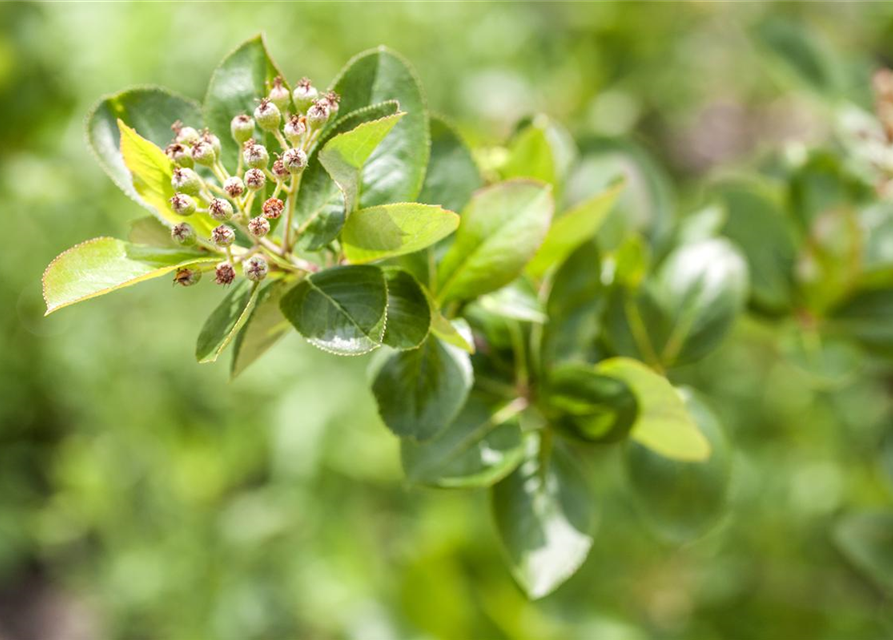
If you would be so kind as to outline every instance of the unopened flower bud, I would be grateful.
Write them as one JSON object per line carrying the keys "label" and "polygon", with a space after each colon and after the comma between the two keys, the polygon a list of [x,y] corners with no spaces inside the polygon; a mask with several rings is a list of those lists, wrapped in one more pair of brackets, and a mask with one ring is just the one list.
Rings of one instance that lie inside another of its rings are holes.
{"label": "unopened flower bud", "polygon": [[262,237],[268,234],[270,230],[270,224],[266,217],[261,216],[250,219],[248,225],[248,229],[251,235],[258,238]]}
{"label": "unopened flower bud", "polygon": [[224,222],[230,220],[233,216],[233,208],[229,201],[221,198],[215,198],[209,203],[208,212],[211,217],[218,221]]}
{"label": "unopened flower bud", "polygon": [[165,153],[176,165],[186,167],[192,167],[194,164],[189,148],[183,144],[175,142],[166,147]]}
{"label": "unopened flower bud", "polygon": [[283,181],[291,175],[288,170],[285,166],[281,159],[277,159],[273,164],[271,168],[271,172],[278,181]]}
{"label": "unopened flower bud", "polygon": [[242,180],[238,176],[233,176],[226,179],[223,185],[224,190],[231,198],[236,198],[242,195],[245,190],[245,186]]}
{"label": "unopened flower bud", "polygon": [[264,188],[266,181],[266,177],[263,171],[259,169],[251,169],[246,171],[244,180],[247,188],[256,191]]}
{"label": "unopened flower bud", "polygon": [[305,77],[297,84],[292,95],[295,106],[299,111],[304,111],[311,106],[318,96],[318,91],[312,85],[311,81]]}
{"label": "unopened flower bud", "polygon": [[202,182],[199,176],[192,169],[176,167],[173,171],[171,181],[171,185],[175,191],[191,195],[197,195],[201,190]]}
{"label": "unopened flower bud", "polygon": [[171,229],[171,238],[178,244],[185,246],[193,246],[196,242],[196,235],[195,231],[191,225],[185,222],[173,226]]}
{"label": "unopened flower bud", "polygon": [[285,167],[289,172],[294,174],[299,173],[306,167],[307,161],[307,156],[305,152],[298,148],[294,148],[286,150],[282,157],[282,161]]}
{"label": "unopened flower bud", "polygon": [[232,228],[224,224],[222,224],[212,229],[211,235],[211,239],[214,244],[221,247],[231,246],[235,239],[235,234]]}
{"label": "unopened flower bud", "polygon": [[192,148],[192,158],[195,163],[206,166],[213,165],[216,159],[216,155],[212,144],[208,141],[201,139]]}
{"label": "unopened flower bud", "polygon": [[290,99],[290,94],[288,89],[284,86],[282,77],[277,76],[273,81],[273,85],[270,91],[268,98],[280,111],[284,111],[288,107]]}
{"label": "unopened flower bud", "polygon": [[174,275],[174,283],[179,284],[185,287],[191,286],[196,284],[201,280],[202,274],[201,270],[190,268],[179,268]]}
{"label": "unopened flower bud", "polygon": [[177,120],[171,127],[175,134],[175,141],[181,144],[187,145],[191,145],[198,141],[200,136],[199,132],[195,128],[184,125],[181,121]]}
{"label": "unopened flower bud", "polygon": [[283,131],[286,139],[293,145],[298,145],[306,132],[306,121],[305,116],[293,115],[285,125]]}
{"label": "unopened flower bud", "polygon": [[196,203],[190,196],[180,193],[177,193],[169,200],[172,210],[177,214],[185,217],[193,214],[196,209]]}
{"label": "unopened flower bud", "polygon": [[254,130],[254,120],[249,116],[245,114],[241,114],[234,117],[231,122],[231,133],[233,138],[240,144],[244,143],[253,136]]}
{"label": "unopened flower bud", "polygon": [[260,128],[266,131],[274,131],[279,127],[281,120],[281,114],[279,108],[272,102],[268,98],[263,98],[254,112],[255,121]]}
{"label": "unopened flower bud", "polygon": [[329,118],[331,113],[328,103],[325,99],[319,99],[307,110],[307,118],[308,124],[312,127],[322,126]]}
{"label": "unopened flower bud", "polygon": [[259,282],[268,276],[269,268],[267,261],[263,256],[255,254],[244,261],[243,266],[243,272],[246,278],[252,281]]}
{"label": "unopened flower bud", "polygon": [[221,152],[221,142],[219,138],[207,129],[205,129],[202,138],[203,141],[210,143],[214,151],[215,157],[219,157]]}
{"label": "unopened flower bud", "polygon": [[269,198],[263,203],[262,210],[263,216],[268,219],[276,219],[280,217],[284,210],[284,205],[283,201],[277,198]]}
{"label": "unopened flower bud", "polygon": [[235,278],[235,271],[232,265],[228,262],[221,262],[216,265],[215,270],[215,283],[221,285],[228,285],[232,283]]}
{"label": "unopened flower bud", "polygon": [[267,166],[269,159],[269,155],[266,148],[262,145],[256,143],[252,138],[244,143],[243,152],[243,159],[246,165],[252,168],[256,168],[261,169]]}
{"label": "unopened flower bud", "polygon": [[328,107],[331,114],[334,114],[338,112],[341,98],[340,95],[332,91],[326,93],[323,97],[323,99]]}

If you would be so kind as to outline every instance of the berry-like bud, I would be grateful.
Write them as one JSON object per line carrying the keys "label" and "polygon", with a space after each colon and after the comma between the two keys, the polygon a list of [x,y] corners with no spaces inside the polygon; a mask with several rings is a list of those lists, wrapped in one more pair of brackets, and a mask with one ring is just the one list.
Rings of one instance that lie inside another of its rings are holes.
{"label": "berry-like bud", "polygon": [[230,246],[234,242],[235,234],[232,228],[223,224],[212,229],[211,238],[212,242],[216,245],[222,247]]}
{"label": "berry-like bud", "polygon": [[196,209],[196,202],[189,196],[181,193],[177,193],[169,200],[172,210],[177,214],[185,217],[193,214]]}
{"label": "berry-like bud", "polygon": [[278,76],[273,81],[273,86],[270,91],[268,98],[280,111],[284,111],[288,107],[290,99],[290,94],[287,88],[283,84],[283,79]]}
{"label": "berry-like bud", "polygon": [[263,280],[268,275],[269,269],[267,261],[263,256],[255,254],[248,258],[243,264],[243,272],[246,278],[252,281],[258,282]]}
{"label": "berry-like bud", "polygon": [[306,121],[305,116],[293,115],[285,125],[283,131],[286,138],[292,145],[298,145],[306,131]]}
{"label": "berry-like bud", "polygon": [[276,178],[280,182],[284,180],[291,175],[281,159],[277,159],[272,166],[271,171]]}
{"label": "berry-like bud", "polygon": [[201,279],[202,273],[199,269],[185,268],[179,268],[174,275],[174,283],[179,284],[185,287],[191,286],[197,284]]}
{"label": "berry-like bud", "polygon": [[252,168],[256,168],[261,169],[267,166],[269,159],[269,154],[264,146],[256,143],[252,138],[245,142],[243,149],[243,159],[246,165]]}
{"label": "berry-like bud", "polygon": [[220,139],[206,128],[203,133],[202,140],[210,144],[214,151],[215,157],[219,157],[221,152],[221,143]]}
{"label": "berry-like bud", "polygon": [[340,95],[332,91],[325,93],[322,99],[323,99],[328,107],[331,114],[334,114],[338,112],[341,98]]}
{"label": "berry-like bud", "polygon": [[248,225],[248,229],[251,235],[255,237],[262,237],[268,234],[270,230],[270,224],[266,217],[261,216],[250,219]]}
{"label": "berry-like bud", "polygon": [[167,146],[164,153],[177,165],[185,167],[190,167],[194,166],[191,153],[188,147],[180,143],[174,142]]}
{"label": "berry-like bud", "polygon": [[192,169],[176,167],[173,171],[171,182],[172,187],[175,191],[191,195],[197,195],[201,190],[202,182],[199,176]]}
{"label": "berry-like bud", "polygon": [[192,158],[195,163],[206,166],[213,165],[216,159],[216,155],[211,142],[201,139],[192,148]]}
{"label": "berry-like bud", "polygon": [[195,128],[184,125],[181,121],[177,120],[171,127],[175,134],[175,141],[181,144],[187,145],[191,145],[198,141],[200,136],[199,132]]}
{"label": "berry-like bud", "polygon": [[300,111],[304,111],[311,106],[318,96],[318,91],[312,85],[311,81],[305,77],[297,84],[292,95],[296,108]]}
{"label": "berry-like bud", "polygon": [[233,138],[240,144],[244,143],[253,136],[254,130],[254,120],[249,116],[245,114],[241,114],[234,117],[231,122],[231,133]]}
{"label": "berry-like bud", "polygon": [[230,220],[233,216],[233,208],[229,201],[221,198],[215,198],[209,203],[208,212],[211,217],[218,221],[224,222]]}
{"label": "berry-like bud", "polygon": [[274,131],[279,127],[281,120],[281,114],[279,108],[272,102],[268,98],[263,98],[254,112],[255,121],[260,128],[266,131]]}
{"label": "berry-like bud", "polygon": [[307,110],[307,119],[308,123],[312,128],[323,124],[329,119],[331,112],[328,101],[324,99],[319,99]]}
{"label": "berry-like bud", "polygon": [[251,169],[245,172],[245,184],[247,188],[256,191],[264,188],[266,181],[266,177],[263,171],[256,169]]}
{"label": "berry-like bud", "polygon": [[228,262],[221,262],[216,265],[215,272],[215,283],[221,285],[228,285],[232,283],[235,278],[235,271],[232,265]]}
{"label": "berry-like bud", "polygon": [[242,180],[236,176],[231,177],[226,179],[223,185],[224,190],[231,198],[236,198],[242,195],[245,190],[245,186]]}
{"label": "berry-like bud", "polygon": [[171,238],[177,243],[183,246],[193,246],[196,242],[196,232],[190,224],[184,222],[173,226],[171,229]]}
{"label": "berry-like bud", "polygon": [[268,219],[276,219],[280,217],[284,210],[284,205],[283,201],[277,198],[268,198],[263,204],[262,208],[263,216]]}
{"label": "berry-like bud", "polygon": [[297,148],[292,148],[285,152],[282,157],[282,161],[286,169],[291,173],[296,174],[301,172],[306,167],[307,161],[306,153],[302,150]]}

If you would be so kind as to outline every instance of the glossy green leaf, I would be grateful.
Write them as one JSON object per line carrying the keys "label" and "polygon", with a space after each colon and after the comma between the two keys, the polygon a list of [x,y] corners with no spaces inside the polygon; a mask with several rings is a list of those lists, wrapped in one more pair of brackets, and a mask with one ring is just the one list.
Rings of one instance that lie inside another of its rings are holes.
{"label": "glossy green leaf", "polygon": [[430,152],[430,141],[427,109],[420,85],[412,68],[403,58],[385,47],[379,47],[358,55],[348,62],[333,85],[334,89],[341,97],[341,109],[347,113],[363,107],[390,100],[396,100],[406,115],[393,129],[382,144],[368,158],[363,169],[361,183],[360,208],[395,202],[413,202],[421,190]]}
{"label": "glossy green leaf", "polygon": [[428,336],[431,324],[431,311],[428,298],[422,288],[412,275],[401,269],[387,267],[384,271],[387,287],[388,298],[386,326],[383,343],[395,349],[414,349],[420,346]]}
{"label": "glossy green leaf", "polygon": [[280,305],[283,314],[310,343],[323,350],[340,355],[361,355],[381,346],[385,329],[385,319],[387,303],[387,289],[382,271],[375,266],[337,266],[308,276],[284,295]]}
{"label": "glossy green leaf", "polygon": [[548,319],[543,305],[538,298],[538,294],[529,283],[519,280],[490,294],[483,296],[476,302],[487,311],[505,318],[524,322],[545,323]]}
{"label": "glossy green leaf", "polygon": [[514,577],[530,598],[537,599],[548,595],[575,573],[584,562],[592,545],[596,518],[594,498],[584,478],[573,462],[558,446],[545,458],[539,454],[538,438],[532,436],[524,459],[514,472],[492,488],[492,506],[497,530],[507,556]]}
{"label": "glossy green leaf", "polygon": [[134,244],[108,237],[100,237],[77,245],[59,255],[47,268],[43,276],[43,292],[48,314],[66,306],[150,279],[162,276],[184,266],[199,263],[215,261],[219,258],[200,252],[181,249],[164,249]]}
{"label": "glossy green leaf", "polygon": [[635,396],[627,384],[620,379],[598,373],[592,365],[569,364],[555,368],[549,375],[545,400],[550,422],[566,434],[574,438],[591,442],[615,442],[626,437],[638,417],[638,404]]}
{"label": "glossy green leaf", "polygon": [[413,203],[399,203],[361,209],[350,214],[340,236],[347,259],[353,263],[362,263],[412,253],[430,246],[455,231],[459,224],[459,216],[438,206]]}
{"label": "glossy green leaf", "polygon": [[[245,42],[228,54],[212,74],[203,105],[205,123],[221,139],[221,158],[224,164],[234,170],[236,165],[239,146],[230,134],[231,119],[240,114],[252,114],[257,105],[257,101],[267,95],[275,77],[285,77],[271,59],[262,35],[257,35]],[[279,145],[275,138],[258,130],[256,135],[263,136],[263,143],[270,149],[278,149]]]}
{"label": "glossy green leaf", "polygon": [[223,300],[208,318],[203,326],[198,338],[196,348],[196,359],[201,363],[215,362],[219,356],[232,341],[247,321],[255,306],[260,288],[258,284],[243,279],[231,287]]}
{"label": "glossy green leaf", "polygon": [[468,202],[476,190],[483,186],[483,179],[470,151],[457,133],[444,120],[432,116],[430,121],[431,137],[431,147],[430,158],[422,189],[418,197],[419,202],[439,205],[451,211],[460,211]]}
{"label": "glossy green leaf", "polygon": [[154,211],[155,207],[143,200],[133,186],[132,178],[121,154],[121,136],[118,124],[119,119],[157,147],[163,148],[175,137],[170,126],[178,120],[197,128],[203,124],[199,103],[157,87],[141,87],[126,90],[102,99],[87,116],[86,125],[88,141],[100,164],[112,179],[127,195],[150,211]]}
{"label": "glossy green leaf", "polygon": [[588,199],[554,219],[542,245],[526,268],[527,273],[535,277],[541,277],[549,268],[560,264],[577,248],[596,234],[616,201],[624,186],[622,182]]}
{"label": "glossy green leaf", "polygon": [[852,514],[845,517],[834,528],[834,540],[847,559],[861,572],[889,593],[893,593],[893,513],[885,510]]}
{"label": "glossy green leaf", "polygon": [[434,337],[429,337],[419,349],[395,353],[383,364],[374,377],[372,388],[382,420],[397,436],[413,438],[418,441],[429,440],[445,429],[454,419],[464,404],[473,382],[473,373],[468,353],[445,343]]}
{"label": "glossy green leaf", "polygon": [[432,440],[420,443],[405,439],[401,441],[401,460],[408,480],[415,483],[447,488],[464,488],[489,486],[503,478],[515,468],[522,458],[524,450],[518,415],[522,402],[516,400],[501,407],[495,406],[483,396],[473,393],[459,414],[445,430]]}
{"label": "glossy green leaf", "polygon": [[629,482],[642,517],[660,537],[678,543],[690,541],[702,535],[715,525],[725,509],[730,479],[731,453],[725,434],[717,417],[705,404],[687,392],[684,402],[700,431],[710,443],[710,457],[702,461],[682,461],[667,458],[632,440],[626,447],[624,461]]}
{"label": "glossy green leaf", "polygon": [[406,113],[398,112],[393,115],[360,124],[354,129],[335,136],[328,141],[319,153],[320,162],[341,190],[345,201],[345,210],[348,214],[357,208],[361,192],[361,171],[374,151]]}
{"label": "glossy green leaf", "polygon": [[638,417],[630,432],[630,438],[666,458],[687,461],[702,461],[707,459],[711,452],[710,442],[701,432],[686,407],[682,397],[666,378],[656,373],[641,363],[627,358],[612,358],[598,364],[596,371],[619,379],[626,383],[636,396],[639,408]]}
{"label": "glossy green leaf", "polygon": [[515,279],[542,243],[552,216],[553,206],[550,187],[530,180],[510,180],[478,191],[461,214],[461,220],[454,242],[439,265],[438,274],[439,289],[438,296],[439,300],[468,299],[499,289]]}
{"label": "glossy green leaf", "polygon": [[280,280],[272,282],[261,288],[255,306],[245,324],[236,337],[234,344],[234,352],[231,364],[231,376],[236,377],[261,356],[294,327],[284,318],[280,306],[282,297],[288,289],[287,284]]}

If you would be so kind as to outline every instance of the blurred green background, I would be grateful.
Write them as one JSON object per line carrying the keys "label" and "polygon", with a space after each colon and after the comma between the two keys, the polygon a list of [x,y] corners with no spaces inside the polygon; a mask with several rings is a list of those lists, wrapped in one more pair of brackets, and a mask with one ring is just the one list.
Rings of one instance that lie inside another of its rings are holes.
{"label": "blurred green background", "polygon": [[366,360],[330,358],[293,336],[232,384],[226,367],[194,364],[193,340],[220,292],[211,287],[175,289],[163,279],[43,318],[40,272],[56,254],[78,241],[101,235],[125,236],[129,221],[145,213],[114,186],[91,157],[83,138],[83,115],[100,96],[134,84],[159,84],[200,100],[215,64],[242,40],[264,30],[274,57],[292,81],[305,74],[324,86],[351,55],[381,43],[399,50],[416,66],[433,110],[451,116],[471,140],[489,144],[503,139],[520,117],[541,110],[563,121],[582,140],[603,136],[637,140],[675,183],[675,209],[684,213],[700,203],[703,184],[721,171],[749,171],[771,152],[825,141],[833,125],[827,106],[762,49],[752,34],[767,24],[798,25],[833,59],[831,81],[840,95],[868,107],[870,70],[893,60],[893,6],[880,4],[534,3],[329,3],[269,4],[260,3],[2,4],[0,8],[0,212],[5,222],[0,247],[0,640],[158,639],[566,639],[633,640],[652,638],[874,639],[893,636],[892,600],[848,565],[831,542],[831,524],[847,510],[888,506],[891,496],[875,454],[891,419],[890,378],[883,371],[830,387],[821,385],[780,358],[760,323],[744,319],[724,349],[679,376],[709,393],[737,447],[730,510],[720,526],[704,539],[680,548],[663,545],[643,527],[629,501],[614,451],[599,456],[593,472],[601,509],[601,528],[585,568],[550,598],[529,604],[509,578],[489,519],[486,493],[408,489],[402,482],[397,442],[379,422],[365,380]]}

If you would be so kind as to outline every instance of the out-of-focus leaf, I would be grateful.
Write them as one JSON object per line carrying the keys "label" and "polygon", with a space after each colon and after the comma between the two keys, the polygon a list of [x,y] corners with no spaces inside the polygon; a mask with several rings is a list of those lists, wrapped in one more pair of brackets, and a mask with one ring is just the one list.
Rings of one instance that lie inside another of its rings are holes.
{"label": "out-of-focus leaf", "polygon": [[893,288],[857,291],[831,311],[827,320],[826,328],[835,334],[855,340],[865,347],[866,351],[874,355],[893,356],[893,325],[890,321],[893,316]]}
{"label": "out-of-focus leaf", "polygon": [[843,518],[834,529],[834,539],[844,556],[862,573],[888,592],[893,593],[893,513],[876,511],[852,514]]}
{"label": "out-of-focus leaf", "polygon": [[387,286],[388,301],[385,333],[383,339],[384,344],[397,349],[414,349],[420,346],[428,336],[431,324],[431,311],[428,299],[423,289],[411,274],[399,268],[386,268],[384,272]]}
{"label": "out-of-focus leaf", "polygon": [[132,221],[130,227],[130,231],[128,235],[128,241],[133,244],[139,244],[157,247],[168,248],[176,248],[180,246],[172,239],[170,228],[156,218],[151,216],[146,216]]}
{"label": "out-of-focus leaf", "polygon": [[289,287],[280,280],[269,283],[260,290],[253,310],[235,339],[233,359],[231,365],[231,376],[236,377],[260,357],[281,338],[294,327],[283,316],[280,306],[281,299]]}
{"label": "out-of-focus leaf", "polygon": [[482,177],[470,151],[456,132],[442,119],[432,116],[430,120],[431,138],[431,147],[430,158],[422,189],[418,197],[419,202],[439,205],[450,211],[461,211],[466,205],[474,192],[483,185]]}
{"label": "out-of-focus leaf", "polygon": [[431,313],[432,317],[431,332],[444,342],[458,348],[471,354],[475,351],[470,329],[466,321],[460,318],[452,321],[448,320],[436,309],[432,305]]}
{"label": "out-of-focus leaf", "polygon": [[542,304],[537,297],[537,293],[530,284],[522,280],[517,281],[490,294],[483,296],[477,301],[485,310],[505,318],[527,322],[544,323],[548,319]]}
{"label": "out-of-focus leaf", "polygon": [[782,68],[792,80],[822,96],[829,97],[838,97],[841,86],[840,70],[836,65],[833,57],[803,24],[786,19],[774,17],[759,24],[754,30],[755,39],[771,57],[769,69]]}
{"label": "out-of-focus leaf", "polygon": [[203,326],[198,338],[196,348],[196,359],[201,363],[214,362],[235,337],[246,322],[254,309],[260,289],[258,284],[243,279],[233,286],[220,304],[208,318]]}
{"label": "out-of-focus leaf", "polygon": [[400,203],[361,209],[350,214],[341,234],[345,255],[352,263],[362,263],[412,253],[430,246],[455,231],[459,224],[459,216],[438,206],[413,203]]}

